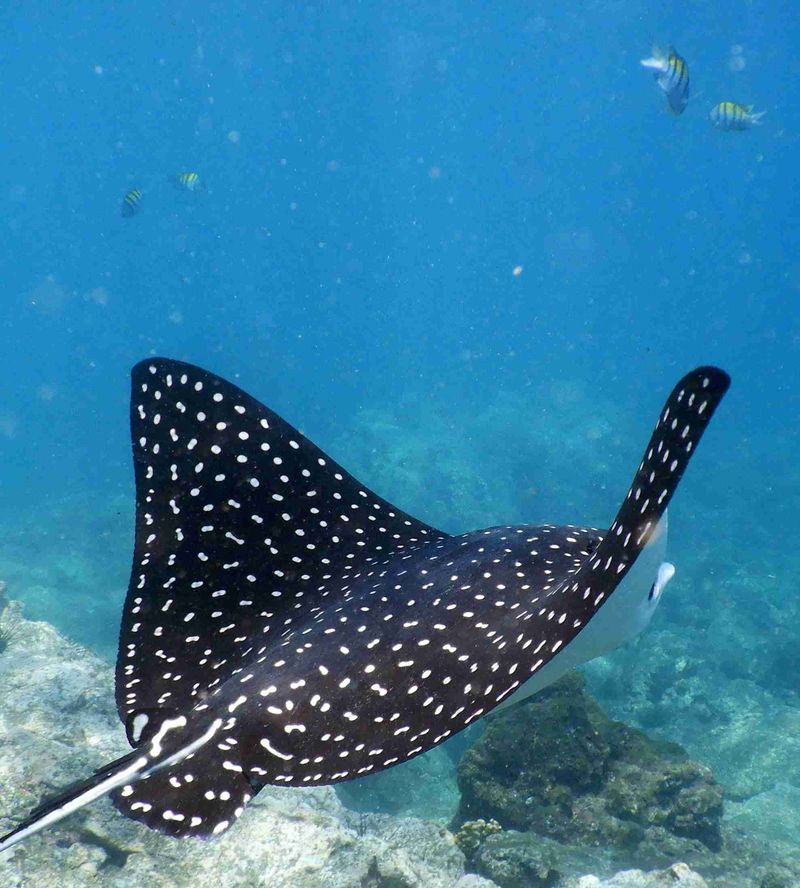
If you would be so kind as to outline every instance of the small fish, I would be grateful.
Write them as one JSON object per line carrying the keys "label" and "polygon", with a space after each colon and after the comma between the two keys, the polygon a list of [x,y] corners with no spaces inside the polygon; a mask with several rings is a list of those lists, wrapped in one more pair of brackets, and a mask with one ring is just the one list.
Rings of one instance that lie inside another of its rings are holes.
{"label": "small fish", "polygon": [[132,188],[124,196],[121,207],[121,214],[123,218],[129,218],[137,214],[140,210],[140,203],[142,196],[141,190],[137,188]]}
{"label": "small fish", "polygon": [[378,772],[432,748],[500,706],[535,693],[570,669],[621,644],[645,629],[675,568],[665,560],[668,504],[731,380],[724,371],[705,365],[684,376],[670,394],[609,530],[573,525],[504,525],[452,536],[415,518],[372,492],[278,415],[238,387],[198,367],[153,357],[133,369],[130,409],[137,511],[132,575],[123,614],[116,678],[116,704],[133,749],[43,804],[0,838],[0,853],[106,794],[123,814],[171,836],[213,837],[231,827],[263,785],[316,786]]}
{"label": "small fish", "polygon": [[205,186],[198,173],[194,172],[182,172],[173,177],[171,181],[178,188],[192,192],[199,192],[205,190]]}
{"label": "small fish", "polygon": [[685,60],[678,53],[670,46],[666,54],[654,47],[652,57],[641,60],[641,65],[653,71],[657,84],[666,97],[670,110],[677,115],[681,114],[687,106],[689,98],[689,68]]}
{"label": "small fish", "polygon": [[753,112],[753,105],[744,105],[730,101],[723,101],[714,106],[709,113],[709,118],[712,124],[717,128],[724,131],[745,130],[756,124],[760,124],[762,118],[766,112]]}

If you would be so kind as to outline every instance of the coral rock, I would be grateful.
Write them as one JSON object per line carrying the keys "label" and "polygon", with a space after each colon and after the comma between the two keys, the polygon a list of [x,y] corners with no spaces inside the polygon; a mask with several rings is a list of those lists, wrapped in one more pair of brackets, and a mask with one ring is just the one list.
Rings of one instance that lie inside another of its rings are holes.
{"label": "coral rock", "polygon": [[458,820],[494,817],[505,829],[531,830],[561,841],[632,848],[663,833],[703,843],[708,849],[717,850],[721,844],[722,789],[708,769],[690,760],[678,745],[652,741],[639,731],[611,721],[585,693],[583,679],[574,673],[533,698],[493,717],[484,734],[464,756],[457,770],[462,797]]}

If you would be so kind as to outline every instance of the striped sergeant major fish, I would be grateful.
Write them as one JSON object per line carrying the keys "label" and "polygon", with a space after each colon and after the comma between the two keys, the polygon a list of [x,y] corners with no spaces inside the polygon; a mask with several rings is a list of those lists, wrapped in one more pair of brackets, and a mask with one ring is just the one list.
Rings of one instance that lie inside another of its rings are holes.
{"label": "striped sergeant major fish", "polygon": [[205,185],[197,172],[190,171],[180,173],[171,178],[171,181],[177,188],[193,192],[205,191]]}
{"label": "striped sergeant major fish", "polygon": [[701,366],[681,378],[664,403],[627,491],[608,530],[581,525],[505,525],[452,535],[421,521],[380,497],[259,400],[219,376],[183,362],[152,357],[133,368],[130,413],[136,488],[136,525],[132,574],[122,618],[116,678],[116,705],[132,749],[16,822],[0,842],[0,854],[107,793],[124,815],[170,836],[211,837],[230,829],[264,785],[319,786],[381,771],[425,752],[494,710],[536,692],[578,665],[638,635],[650,621],[675,568],[666,560],[668,506],[731,379],[723,370]]}
{"label": "striped sergeant major fish", "polygon": [[717,128],[724,131],[745,130],[756,124],[760,124],[762,118],[766,112],[753,112],[753,105],[744,105],[730,101],[723,101],[714,106],[709,113],[709,118],[712,124]]}
{"label": "striped sergeant major fish", "polygon": [[140,204],[142,196],[142,191],[137,188],[132,188],[124,196],[121,206],[121,216],[124,218],[130,218],[137,214],[140,210]]}
{"label": "striped sergeant major fish", "polygon": [[654,47],[652,57],[641,60],[641,65],[653,71],[657,84],[666,97],[669,108],[675,115],[680,115],[687,106],[689,98],[689,69],[685,59],[678,54],[673,47],[669,47],[666,53]]}

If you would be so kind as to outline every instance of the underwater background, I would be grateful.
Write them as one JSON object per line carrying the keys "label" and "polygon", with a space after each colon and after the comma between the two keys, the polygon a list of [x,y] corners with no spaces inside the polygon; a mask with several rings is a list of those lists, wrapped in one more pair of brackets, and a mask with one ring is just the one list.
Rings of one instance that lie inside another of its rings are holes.
{"label": "underwater background", "polygon": [[[700,363],[718,364],[734,383],[671,507],[669,554],[678,571],[648,631],[637,642],[585,669],[586,690],[609,716],[681,747],[724,788],[721,820],[783,864],[747,883],[772,888],[800,883],[800,742],[800,553],[800,372],[800,111],[796,99],[800,18],[785,2],[608,2],[194,3],[138,4],[9,3],[0,12],[5,123],[0,144],[0,324],[4,354],[0,409],[0,576],[29,619],[48,621],[70,639],[113,662],[130,565],[134,509],[127,406],[130,366],[150,354],[191,361],[230,379],[283,415],[375,491],[421,519],[453,533],[500,523],[582,523],[607,527],[625,491],[664,398],[681,374]],[[457,764],[487,728],[455,743],[418,799],[419,773],[339,793],[353,810],[453,819],[479,757]],[[671,114],[651,74],[639,65],[654,44],[676,46],[691,68],[691,100],[682,115]],[[691,865],[715,884],[737,884],[730,834],[718,843],[699,829],[708,852]],[[711,107],[724,99],[753,105],[767,116],[746,132],[720,132],[707,119]],[[579,834],[510,815],[506,829],[579,845]],[[205,190],[176,189],[171,178],[196,170]],[[142,190],[135,215],[121,216],[122,197],[133,187]],[[506,883],[487,862],[483,874]]]}

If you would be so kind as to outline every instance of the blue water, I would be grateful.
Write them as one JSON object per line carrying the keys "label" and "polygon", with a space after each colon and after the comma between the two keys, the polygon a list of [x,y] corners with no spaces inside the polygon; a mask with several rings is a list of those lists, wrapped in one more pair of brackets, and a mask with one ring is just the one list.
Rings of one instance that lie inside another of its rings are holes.
{"label": "blue water", "polygon": [[[662,401],[679,375],[699,363],[718,363],[734,377],[732,388],[671,509],[671,549],[680,573],[657,620],[689,632],[707,630],[686,608],[733,607],[750,614],[767,664],[760,681],[784,704],[795,705],[796,681],[774,681],[797,667],[796,578],[800,313],[797,62],[800,21],[790,4],[752,2],[424,3],[382,4],[194,3],[145,1],[109,7],[35,2],[7,5],[0,15],[4,129],[0,149],[3,384],[0,388],[0,574],[35,615],[112,658],[129,566],[133,508],[127,408],[129,368],[154,353],[191,361],[232,379],[285,416],[371,486],[412,513],[452,531],[506,521],[610,522]],[[638,65],[654,43],[674,43],[691,65],[693,98],[682,117],[671,116],[650,74]],[[744,133],[718,133],[706,119],[711,105],[728,98],[768,111],[761,126]],[[167,178],[194,169],[209,186],[205,193],[177,192]],[[121,197],[134,185],[144,191],[139,215],[120,218]],[[747,577],[721,591],[713,578]],[[726,643],[709,632],[707,656]]]}

